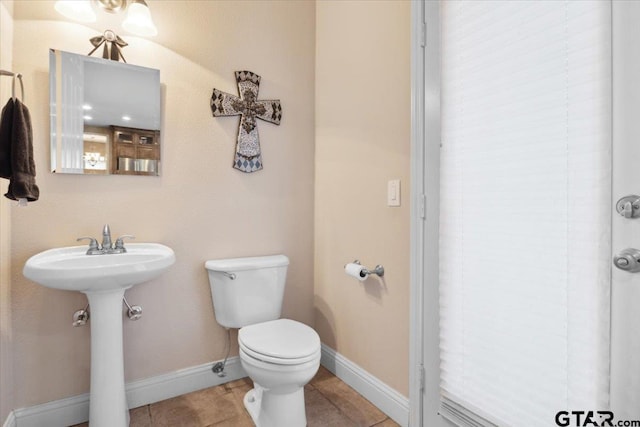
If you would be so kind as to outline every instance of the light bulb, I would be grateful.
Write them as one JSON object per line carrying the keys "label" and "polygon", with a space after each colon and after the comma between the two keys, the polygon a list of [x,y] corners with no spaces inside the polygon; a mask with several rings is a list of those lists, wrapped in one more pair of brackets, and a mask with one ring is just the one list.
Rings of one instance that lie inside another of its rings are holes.
{"label": "light bulb", "polygon": [[149,8],[144,0],[134,0],[129,5],[127,9],[127,16],[122,25],[124,29],[136,35],[143,36],[153,36],[157,35],[157,29],[152,20]]}
{"label": "light bulb", "polygon": [[97,18],[95,13],[92,8],[89,0],[58,0],[54,6],[55,10],[66,17],[73,20],[81,22],[95,22]]}

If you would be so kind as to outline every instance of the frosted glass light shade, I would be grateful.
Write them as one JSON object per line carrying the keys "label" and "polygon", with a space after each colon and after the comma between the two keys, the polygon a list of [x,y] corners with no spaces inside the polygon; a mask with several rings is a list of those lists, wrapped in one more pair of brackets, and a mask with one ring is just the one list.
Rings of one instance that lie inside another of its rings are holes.
{"label": "frosted glass light shade", "polygon": [[150,11],[146,3],[142,0],[135,0],[127,7],[127,16],[122,25],[124,29],[136,35],[143,36],[153,36],[157,35],[157,29],[154,24],[151,17]]}
{"label": "frosted glass light shade", "polygon": [[81,22],[95,22],[97,18],[95,13],[92,8],[89,0],[58,0],[54,6],[55,10],[64,16],[70,19]]}

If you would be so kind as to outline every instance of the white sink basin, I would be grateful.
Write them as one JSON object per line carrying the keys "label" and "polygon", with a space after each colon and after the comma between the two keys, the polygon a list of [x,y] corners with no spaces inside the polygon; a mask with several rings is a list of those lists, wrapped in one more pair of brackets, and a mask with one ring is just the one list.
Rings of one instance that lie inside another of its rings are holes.
{"label": "white sink basin", "polygon": [[161,244],[153,243],[130,243],[126,245],[127,252],[120,254],[86,255],[88,246],[77,246],[52,249],[44,251],[29,258],[24,267],[23,273],[25,277],[46,287],[64,290],[73,290],[83,292],[90,292],[114,289],[126,289],[159,276],[175,262],[175,256],[172,249]]}
{"label": "white sink basin", "polygon": [[87,295],[90,306],[91,344],[91,376],[89,422],[92,427],[127,427],[130,422],[125,390],[122,330],[122,307],[125,290],[135,285],[155,278],[168,269],[175,261],[175,255],[172,249],[164,245],[152,243],[131,243],[126,245],[127,253],[118,254],[86,255],[88,246],[63,247],[44,251],[28,259],[23,270],[24,276],[46,287],[57,289],[79,291]]}

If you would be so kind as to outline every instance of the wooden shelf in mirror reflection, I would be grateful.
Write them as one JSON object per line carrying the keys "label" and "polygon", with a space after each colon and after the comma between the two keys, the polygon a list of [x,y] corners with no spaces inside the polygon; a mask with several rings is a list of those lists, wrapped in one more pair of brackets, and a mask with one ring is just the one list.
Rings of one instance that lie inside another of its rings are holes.
{"label": "wooden shelf in mirror reflection", "polygon": [[111,173],[115,174],[138,175],[150,175],[154,176],[159,175],[160,153],[159,131],[130,128],[125,127],[111,126],[112,147],[111,162]]}

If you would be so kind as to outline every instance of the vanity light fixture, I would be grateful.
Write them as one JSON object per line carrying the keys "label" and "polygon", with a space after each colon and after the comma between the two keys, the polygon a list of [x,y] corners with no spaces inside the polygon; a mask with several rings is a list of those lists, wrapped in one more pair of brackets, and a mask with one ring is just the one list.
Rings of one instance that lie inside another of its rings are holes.
{"label": "vanity light fixture", "polygon": [[83,110],[87,111],[92,110],[92,106],[88,104],[84,104],[82,107]]}
{"label": "vanity light fixture", "polygon": [[57,12],[70,19],[82,22],[95,22],[97,19],[96,15],[88,0],[79,1],[77,0],[59,0],[55,3],[54,7]]}
{"label": "vanity light fixture", "polygon": [[127,14],[122,24],[124,29],[133,34],[140,36],[153,36],[157,35],[157,29],[153,22],[149,8],[145,0],[57,0],[54,7],[57,11],[66,17],[70,19],[82,22],[95,22],[97,19],[95,8],[111,13],[119,13],[126,10]]}
{"label": "vanity light fixture", "polygon": [[131,117],[129,116],[124,115],[123,117],[122,115],[122,120],[126,121],[130,121],[131,119]]}
{"label": "vanity light fixture", "polygon": [[83,119],[88,121],[93,119],[92,116],[88,115],[84,115],[83,118]]}

